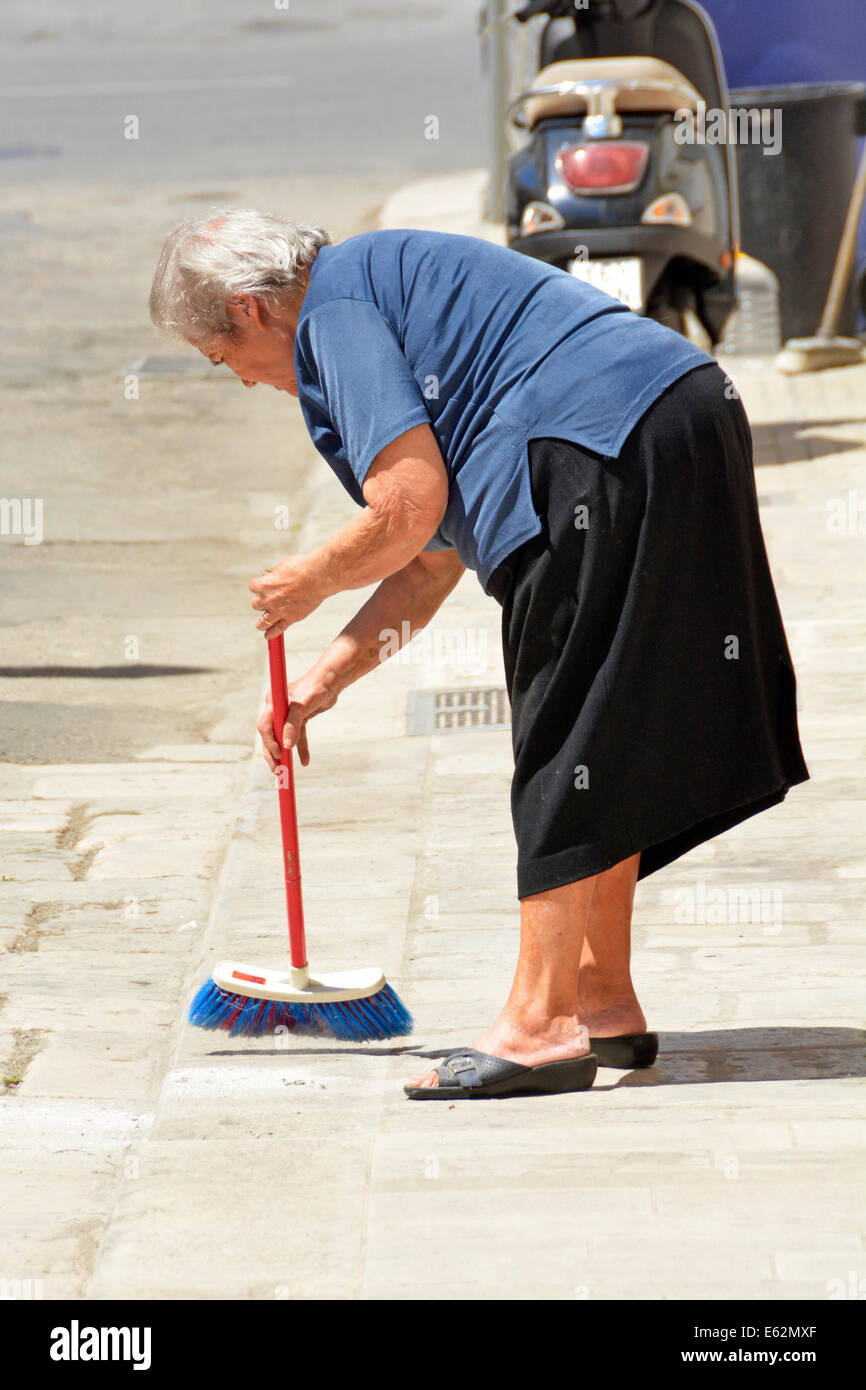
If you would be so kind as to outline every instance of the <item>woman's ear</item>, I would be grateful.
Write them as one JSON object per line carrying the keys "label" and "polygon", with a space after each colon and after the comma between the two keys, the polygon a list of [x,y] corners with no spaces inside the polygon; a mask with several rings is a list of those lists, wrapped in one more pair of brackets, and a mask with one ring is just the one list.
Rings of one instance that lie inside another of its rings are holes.
{"label": "woman's ear", "polygon": [[252,295],[238,295],[227,301],[226,307],[230,318],[236,327],[241,327],[252,324],[259,328],[265,328],[268,324],[270,316],[265,302]]}

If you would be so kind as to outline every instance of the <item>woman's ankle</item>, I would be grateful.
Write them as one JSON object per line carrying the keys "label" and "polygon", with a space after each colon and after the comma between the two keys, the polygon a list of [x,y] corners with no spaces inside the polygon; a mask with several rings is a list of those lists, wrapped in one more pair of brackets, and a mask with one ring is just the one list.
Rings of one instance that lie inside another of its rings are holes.
{"label": "woman's ankle", "polygon": [[579,970],[577,984],[578,1009],[585,1008],[595,1009],[640,1007],[630,973],[618,974],[607,974],[594,966],[584,966]]}
{"label": "woman's ankle", "polygon": [[591,1036],[598,1037],[612,1037],[627,1034],[638,1034],[647,1031],[647,1020],[641,1007],[636,998],[629,1002],[591,1007],[586,1004],[579,1004],[579,1017]]}

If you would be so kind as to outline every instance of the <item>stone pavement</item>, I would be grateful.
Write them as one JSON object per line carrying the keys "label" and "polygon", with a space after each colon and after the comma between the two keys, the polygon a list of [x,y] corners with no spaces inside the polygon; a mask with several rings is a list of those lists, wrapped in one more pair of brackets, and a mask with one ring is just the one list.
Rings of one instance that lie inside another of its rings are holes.
{"label": "stone pavement", "polygon": [[[102,793],[108,768],[7,768],[3,794],[18,879],[45,870],[44,832],[55,832],[69,903],[49,938],[24,908],[14,923],[4,1016],[26,1054],[35,1019],[43,1046],[0,1107],[5,1157],[1,1274],[44,1281],[45,1297],[294,1298],[819,1299],[866,1296],[864,1233],[861,992],[866,731],[861,692],[866,626],[862,579],[866,509],[866,366],[786,381],[762,363],[727,362],[753,423],[763,524],[798,677],[803,745],[813,779],[777,806],[639,884],[635,920],[635,976],[650,1025],[662,1034],[659,1064],[646,1073],[603,1072],[583,1095],[457,1105],[406,1102],[401,1084],[439,1044],[466,1044],[499,1008],[511,978],[518,924],[509,806],[510,740],[506,730],[407,736],[406,707],[410,690],[502,685],[498,608],[468,574],[416,644],[344,694],[338,707],[311,725],[312,764],[298,773],[301,852],[311,961],[322,968],[381,963],[417,1019],[413,1038],[380,1045],[230,1039],[187,1027],[183,1008],[210,965],[223,955],[279,963],[285,932],[275,791],[264,763],[208,746],[200,780],[190,750],[156,749],[112,779],[111,813],[98,828],[81,822],[75,806]],[[290,675],[303,671],[363,597],[334,598],[289,636]],[[336,482],[314,494],[298,544],[309,549],[355,511]],[[166,862],[151,916],[118,931],[118,913],[159,859],[163,836]],[[196,848],[193,826],[213,826],[207,851]]]}

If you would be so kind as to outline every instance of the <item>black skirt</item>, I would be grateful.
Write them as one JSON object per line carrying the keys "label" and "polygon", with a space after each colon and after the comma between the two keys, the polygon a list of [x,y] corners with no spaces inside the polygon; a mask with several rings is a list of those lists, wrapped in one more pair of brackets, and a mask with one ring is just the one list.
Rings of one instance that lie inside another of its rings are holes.
{"label": "black skirt", "polygon": [[487,586],[502,607],[502,632],[515,764],[512,812],[518,848],[518,896],[522,898],[596,874],[641,850],[640,878],[785,797],[788,787],[809,779],[798,736],[795,676],[761,531],[747,416],[728,379],[714,362],[694,369],[667,389],[633,429],[617,458],[604,457],[558,439],[535,439],[529,446],[533,498],[544,529],[498,565]]}

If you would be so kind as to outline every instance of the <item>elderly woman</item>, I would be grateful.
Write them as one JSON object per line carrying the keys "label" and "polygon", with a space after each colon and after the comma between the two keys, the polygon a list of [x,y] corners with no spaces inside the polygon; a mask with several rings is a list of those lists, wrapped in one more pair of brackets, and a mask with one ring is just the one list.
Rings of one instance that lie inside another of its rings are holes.
{"label": "elderly woman", "polygon": [[259,630],[269,639],[310,615],[330,594],[377,584],[374,594],[307,672],[291,683],[288,722],[275,733],[269,709],[258,725],[270,768],[277,769],[280,736],[308,763],[307,723],[382,659],[382,630],[419,631],[469,568],[500,606],[515,767],[511,796],[521,917],[520,950],[513,985],[502,1012],[468,1047],[405,1087],[412,1099],[525,1091],[535,1072],[541,1089],[578,1090],[590,1085],[596,1064],[629,1067],[652,1064],[658,1049],[630,980],[630,926],[636,881],[768,806],[808,777],[799,742],[793,669],[760,529],[748,421],[734,388],[714,361],[685,339],[555,268],[474,238],[417,231],[373,231],[335,246],[323,230],[241,209],[180,225],[166,240],[150,296],[152,318],[237,374],[246,386],[268,385],[297,397],[312,440],[362,511],[312,553],[291,555],[250,585]]}

